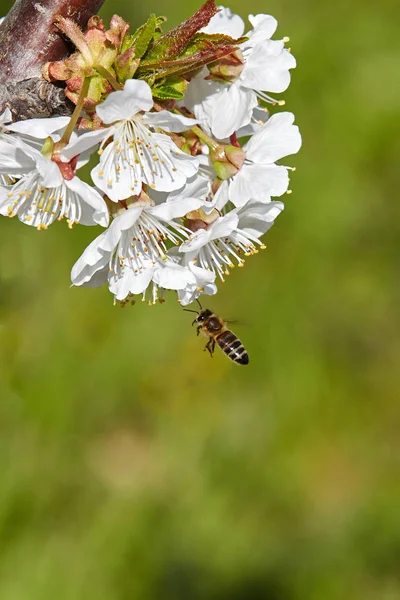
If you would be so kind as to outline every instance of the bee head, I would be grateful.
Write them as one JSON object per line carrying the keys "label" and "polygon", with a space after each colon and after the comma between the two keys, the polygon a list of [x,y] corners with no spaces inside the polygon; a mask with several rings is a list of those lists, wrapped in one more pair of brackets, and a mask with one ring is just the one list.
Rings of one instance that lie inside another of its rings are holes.
{"label": "bee head", "polygon": [[197,311],[189,309],[183,309],[187,312],[192,312],[196,314],[197,315],[192,324],[193,326],[195,323],[200,324],[198,323],[203,323],[206,319],[212,315],[212,311],[208,309],[202,309],[202,308],[199,302],[200,310],[201,311]]}
{"label": "bee head", "polygon": [[196,320],[198,323],[202,323],[203,322],[209,317],[212,315],[212,311],[209,310],[209,309],[205,309],[200,312],[199,312],[197,317]]}

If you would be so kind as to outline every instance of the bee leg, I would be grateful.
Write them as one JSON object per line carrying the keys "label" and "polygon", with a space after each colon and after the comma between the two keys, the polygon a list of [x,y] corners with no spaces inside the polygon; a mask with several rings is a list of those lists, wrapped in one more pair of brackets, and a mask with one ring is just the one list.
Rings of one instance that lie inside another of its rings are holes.
{"label": "bee leg", "polygon": [[210,354],[212,358],[215,348],[215,341],[213,338],[210,345],[211,346],[210,350]]}
{"label": "bee leg", "polygon": [[197,336],[199,336],[202,326],[201,325],[197,327]]}
{"label": "bee leg", "polygon": [[211,338],[210,338],[207,343],[203,351],[208,350],[212,358],[213,354],[215,347],[215,341]]}

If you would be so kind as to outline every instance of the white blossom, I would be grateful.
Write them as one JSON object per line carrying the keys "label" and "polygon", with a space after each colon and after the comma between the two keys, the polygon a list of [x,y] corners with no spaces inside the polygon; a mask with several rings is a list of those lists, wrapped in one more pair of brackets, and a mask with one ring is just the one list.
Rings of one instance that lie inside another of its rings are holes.
{"label": "white blossom", "polygon": [[190,305],[194,301],[202,294],[209,295],[213,295],[217,293],[217,287],[215,283],[216,276],[214,272],[208,269],[197,266],[195,257],[193,258],[190,253],[184,253],[180,263],[192,273],[194,280],[188,281],[183,289],[177,290],[178,299],[182,306]]}
{"label": "white blossom", "polygon": [[251,200],[242,208],[233,210],[222,216],[217,217],[215,221],[204,228],[199,229],[193,233],[191,237],[180,246],[179,251],[187,254],[185,263],[193,263],[198,267],[210,271],[224,282],[224,275],[230,274],[228,269],[233,267],[236,260],[237,266],[242,267],[244,263],[244,257],[257,253],[259,248],[265,248],[264,244],[259,239],[271,226],[284,207],[283,203],[279,202],[264,203]]}
{"label": "white blossom", "polygon": [[[290,167],[280,164],[281,159],[299,151],[302,139],[292,113],[282,112],[271,115],[260,101],[278,103],[267,94],[284,92],[290,84],[290,71],[297,63],[285,46],[287,39],[271,40],[277,28],[277,20],[267,14],[249,15],[251,29],[246,35],[243,19],[223,7],[201,31],[206,34],[222,34],[241,40],[234,52],[202,69],[193,76],[181,99],[169,110],[160,110],[162,102],[154,101],[150,85],[144,80],[128,79],[122,89],[104,95],[105,100],[95,107],[96,114],[81,112],[83,93],[72,118],[29,119],[13,123],[9,108],[0,115],[0,215],[17,216],[22,222],[44,230],[56,220],[66,219],[68,224],[101,225],[107,228],[91,242],[73,266],[71,274],[72,285],[94,287],[106,284],[117,302],[124,304],[139,296],[150,304],[163,300],[166,290],[173,290],[184,307],[203,294],[214,295],[217,291],[217,279],[223,280],[233,266],[242,267],[246,258],[265,248],[262,239],[284,207],[282,202],[272,200],[288,191]],[[80,180],[76,173],[96,150],[99,155],[91,173],[95,188]],[[163,64],[167,73],[176,74],[174,57],[167,57]],[[119,66],[108,79],[116,87],[113,77],[124,80]],[[167,89],[170,81],[167,77],[156,84]],[[240,137],[250,138],[242,147]],[[80,129],[91,125],[93,130]]]}
{"label": "white blossom", "polygon": [[9,175],[18,177],[17,181],[11,185],[0,187],[0,214],[11,217],[17,216],[24,223],[44,230],[55,221],[66,218],[70,227],[75,223],[107,226],[109,217],[105,202],[96,190],[78,178],[71,169],[68,178],[64,178],[58,165],[39,151],[20,140],[16,140],[15,144],[11,146],[6,142],[0,141],[0,161],[1,167]]}
{"label": "white blossom", "polygon": [[287,191],[289,182],[288,167],[275,164],[276,161],[286,156],[297,153],[301,146],[301,138],[298,127],[294,125],[294,114],[287,112],[282,112],[271,116],[263,126],[254,134],[243,148],[246,158],[242,167],[233,177],[224,181],[216,193],[213,202],[210,206],[220,209],[230,200],[237,207],[241,207],[250,199],[269,202],[271,196],[277,197],[282,195]]}
{"label": "white blossom", "polygon": [[69,121],[69,117],[58,117],[39,119],[30,119],[13,123],[11,112],[7,107],[0,116],[0,139],[1,143],[0,154],[0,185],[9,185],[15,181],[15,178],[25,172],[23,167],[19,168],[16,166],[16,162],[20,163],[24,160],[17,145],[17,141],[23,141],[28,145],[33,147],[40,151],[45,138],[52,135],[56,132],[65,128]]}
{"label": "white blossom", "polygon": [[185,227],[175,220],[191,210],[195,210],[203,203],[200,199],[187,197],[156,205],[138,200],[116,216],[108,229],[92,242],[74,265],[71,275],[73,286],[98,286],[108,281],[109,288],[116,300],[123,301],[132,295],[143,294],[144,298],[147,288],[152,284],[152,301],[156,301],[158,297],[158,288],[178,290],[184,289],[189,285],[197,285],[195,276],[190,269],[180,263],[179,258],[168,251],[167,244],[179,245],[189,234]]}
{"label": "white blossom", "polygon": [[[250,15],[249,20],[253,26],[253,30],[246,34],[248,40],[239,45],[244,61],[243,69],[237,80],[232,83],[204,79],[208,72],[205,68],[201,73],[192,79],[186,94],[185,103],[204,127],[212,132],[217,139],[225,139],[250,122],[253,110],[258,105],[258,98],[269,101],[273,101],[265,92],[281,93],[286,90],[290,82],[290,70],[296,66],[296,61],[290,52],[284,48],[284,40],[270,40],[277,27],[277,21],[269,15],[260,14],[255,16]],[[222,8],[220,12],[212,18],[208,27],[214,32],[227,33],[234,36],[243,31],[232,17],[229,9]]]}
{"label": "white blossom", "polygon": [[153,106],[151,89],[146,82],[139,80],[128,80],[123,90],[111,93],[103,103],[96,108],[97,113],[107,127],[81,136],[74,142],[65,148],[61,155],[67,160],[101,142],[100,162],[91,172],[94,183],[113,201],[123,200],[140,193],[143,183],[159,191],[170,191],[182,187],[186,180],[197,172],[198,166],[197,159],[181,151],[167,134],[153,131],[157,129],[173,132],[181,132],[197,124],[195,120],[166,111],[156,112],[149,112]]}

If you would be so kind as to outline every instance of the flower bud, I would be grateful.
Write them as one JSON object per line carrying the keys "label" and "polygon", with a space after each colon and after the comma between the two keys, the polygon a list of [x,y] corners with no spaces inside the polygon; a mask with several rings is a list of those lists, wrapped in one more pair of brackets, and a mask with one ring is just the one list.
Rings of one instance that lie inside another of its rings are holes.
{"label": "flower bud", "polygon": [[226,144],[219,144],[213,148],[210,153],[210,158],[219,179],[225,180],[231,177],[237,173],[243,165],[245,158],[245,152],[240,148]]}
{"label": "flower bud", "polygon": [[186,214],[184,218],[184,225],[193,232],[194,232],[200,229],[207,229],[220,217],[220,213],[215,208],[210,214],[206,214],[201,208]]}
{"label": "flower bud", "polygon": [[240,50],[237,50],[215,62],[208,65],[208,69],[210,74],[205,78],[209,80],[220,80],[232,83],[238,79],[244,67],[244,61],[243,56]]}

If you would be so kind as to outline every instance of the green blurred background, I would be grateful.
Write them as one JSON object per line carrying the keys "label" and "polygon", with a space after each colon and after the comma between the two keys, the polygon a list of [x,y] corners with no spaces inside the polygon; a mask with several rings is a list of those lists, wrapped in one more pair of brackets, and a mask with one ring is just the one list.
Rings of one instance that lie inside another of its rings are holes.
{"label": "green blurred background", "polygon": [[[97,232],[91,228],[69,228],[58,223],[42,234],[14,220],[0,218],[0,474],[0,598],[8,600],[264,600],[392,600],[400,598],[400,488],[399,331],[397,317],[400,292],[395,243],[399,232],[398,178],[400,155],[399,2],[290,0],[254,1],[244,7],[236,0],[230,7],[244,17],[247,11],[272,13],[280,22],[278,36],[289,35],[298,64],[285,97],[287,109],[294,112],[304,138],[301,153],[285,162],[297,166],[284,212],[266,239],[268,248],[235,271],[208,305],[223,316],[244,322],[235,327],[250,353],[250,366],[239,368],[218,352],[211,361],[190,325],[191,319],[171,297],[164,305],[116,308],[107,289],[68,288],[70,267]],[[172,27],[200,6],[192,0],[167,6],[160,0],[144,3],[108,0],[101,13],[107,20],[115,11],[139,26],[151,12],[166,14]],[[2,1],[3,14],[12,5]]]}

